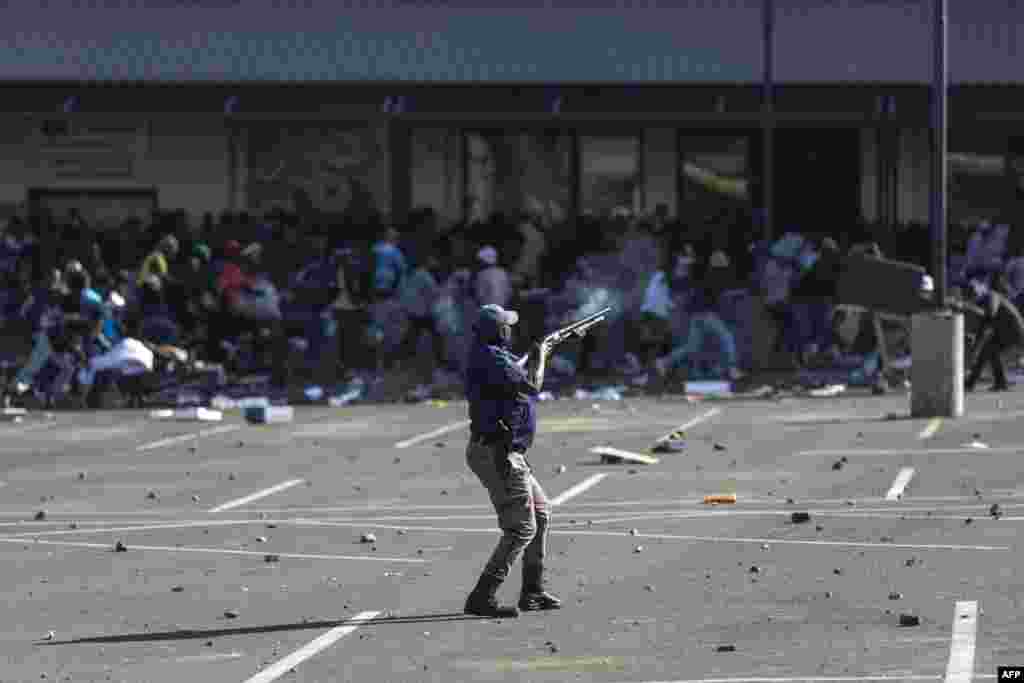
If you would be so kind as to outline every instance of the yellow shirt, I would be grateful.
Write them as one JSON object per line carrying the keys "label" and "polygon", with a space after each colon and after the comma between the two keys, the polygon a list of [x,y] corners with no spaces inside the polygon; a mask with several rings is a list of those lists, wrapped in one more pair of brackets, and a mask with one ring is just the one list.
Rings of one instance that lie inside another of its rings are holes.
{"label": "yellow shirt", "polygon": [[153,251],[144,260],[140,269],[137,280],[137,284],[141,286],[147,277],[153,274],[163,277],[167,275],[169,270],[166,258],[160,251]]}

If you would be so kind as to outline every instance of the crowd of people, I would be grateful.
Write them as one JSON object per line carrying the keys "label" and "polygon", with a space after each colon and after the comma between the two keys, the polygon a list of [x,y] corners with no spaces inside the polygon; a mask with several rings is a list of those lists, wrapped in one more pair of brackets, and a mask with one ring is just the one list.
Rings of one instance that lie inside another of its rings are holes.
{"label": "crowd of people", "polygon": [[[877,324],[852,341],[839,333],[834,306],[835,273],[842,256],[858,244],[874,242],[885,256],[928,266],[924,226],[833,226],[827,231],[788,231],[774,241],[762,241],[757,223],[748,213],[732,209],[693,224],[671,219],[662,205],[649,216],[618,215],[557,223],[541,212],[445,226],[431,209],[415,210],[403,226],[374,215],[309,218],[278,210],[259,216],[227,213],[193,220],[183,211],[155,213],[149,221],[132,220],[116,229],[98,230],[74,211],[64,220],[42,213],[8,219],[0,241],[0,308],[7,331],[16,330],[28,341],[9,385],[17,394],[52,394],[60,388],[95,381],[85,369],[108,368],[100,361],[127,338],[151,346],[177,347],[234,372],[267,371],[276,385],[286,386],[302,368],[339,377],[375,376],[397,365],[412,365],[424,396],[431,385],[461,377],[475,312],[488,303],[521,310],[522,344],[552,328],[611,304],[614,318],[579,345],[564,345],[550,361],[552,375],[627,378],[636,386],[676,375],[736,380],[752,370],[749,310],[742,302],[756,296],[778,326],[778,350],[790,355],[798,368],[814,356],[859,352],[877,389],[885,390],[884,364],[879,364]],[[1007,226],[982,222],[954,238],[948,276],[953,285],[998,278],[1011,302],[1024,298],[1024,242]]]}

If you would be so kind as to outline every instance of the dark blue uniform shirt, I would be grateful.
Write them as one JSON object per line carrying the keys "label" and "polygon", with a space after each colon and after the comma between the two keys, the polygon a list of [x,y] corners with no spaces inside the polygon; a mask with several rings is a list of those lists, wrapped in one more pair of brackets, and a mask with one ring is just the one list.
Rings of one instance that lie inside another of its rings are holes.
{"label": "dark blue uniform shirt", "polygon": [[535,402],[538,390],[529,383],[525,369],[518,366],[516,357],[504,346],[488,344],[476,340],[470,353],[466,377],[467,394],[472,436],[499,439],[504,438],[504,432],[498,423],[500,419],[511,430],[511,451],[523,453],[532,445],[536,429]]}

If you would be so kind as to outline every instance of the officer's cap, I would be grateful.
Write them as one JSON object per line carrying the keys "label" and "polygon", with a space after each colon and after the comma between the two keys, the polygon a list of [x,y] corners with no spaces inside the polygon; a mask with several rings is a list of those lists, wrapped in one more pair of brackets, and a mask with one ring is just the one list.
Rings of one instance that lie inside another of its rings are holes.
{"label": "officer's cap", "polygon": [[480,312],[480,320],[489,320],[499,324],[512,325],[518,324],[519,316],[517,311],[507,310],[496,304],[489,304],[481,307]]}

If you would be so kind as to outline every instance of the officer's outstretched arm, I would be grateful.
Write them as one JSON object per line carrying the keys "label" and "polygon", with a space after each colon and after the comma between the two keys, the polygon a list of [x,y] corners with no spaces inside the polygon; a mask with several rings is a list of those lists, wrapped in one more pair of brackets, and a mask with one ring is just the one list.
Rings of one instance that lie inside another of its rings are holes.
{"label": "officer's outstretched arm", "polygon": [[545,374],[547,357],[550,352],[550,347],[543,342],[534,346],[529,353],[525,369],[527,374],[527,379],[529,383],[537,392],[541,392]]}

